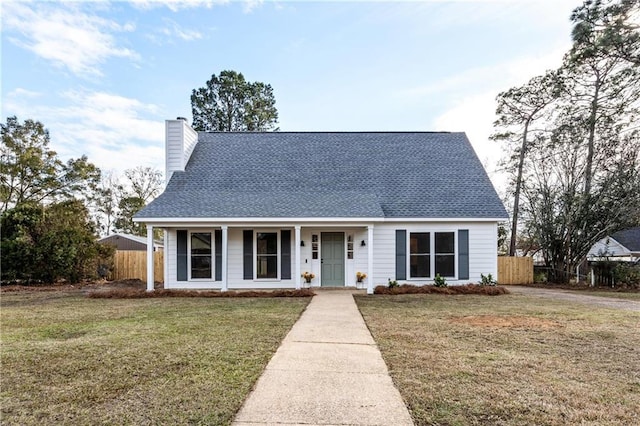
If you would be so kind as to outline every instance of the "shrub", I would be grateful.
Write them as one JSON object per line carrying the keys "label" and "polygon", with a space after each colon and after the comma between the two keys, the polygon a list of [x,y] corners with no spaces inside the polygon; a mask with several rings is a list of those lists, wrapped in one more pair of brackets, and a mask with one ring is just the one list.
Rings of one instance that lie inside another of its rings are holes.
{"label": "shrub", "polygon": [[640,288],[640,264],[629,264],[620,262],[613,268],[613,273],[615,281],[616,286],[631,288]]}
{"label": "shrub", "polygon": [[480,285],[487,286],[495,286],[498,284],[496,280],[491,276],[493,275],[489,273],[488,275],[481,274],[481,278]]}
{"label": "shrub", "polygon": [[399,286],[399,285],[397,281],[398,280],[394,280],[388,279],[388,288],[395,288]]}
{"label": "shrub", "polygon": [[437,287],[433,285],[417,286],[404,284],[397,287],[391,288],[383,285],[377,286],[374,290],[374,294],[390,295],[413,294],[432,294],[455,295],[469,294],[494,296],[497,295],[509,294],[509,292],[505,287],[495,286],[484,286],[477,284],[457,285],[445,287]]}
{"label": "shrub", "polygon": [[89,219],[88,211],[81,201],[69,200],[47,206],[37,205],[23,205],[7,211],[2,215],[1,224],[3,232],[1,237],[2,261],[2,280],[21,280],[29,282],[41,280],[50,283],[61,279],[77,282],[84,278],[90,278],[96,275],[99,260],[109,257],[113,252],[113,247],[97,244],[93,225]]}
{"label": "shrub", "polygon": [[443,277],[438,273],[434,278],[434,286],[437,287],[444,288],[442,287],[447,287],[446,279]]}

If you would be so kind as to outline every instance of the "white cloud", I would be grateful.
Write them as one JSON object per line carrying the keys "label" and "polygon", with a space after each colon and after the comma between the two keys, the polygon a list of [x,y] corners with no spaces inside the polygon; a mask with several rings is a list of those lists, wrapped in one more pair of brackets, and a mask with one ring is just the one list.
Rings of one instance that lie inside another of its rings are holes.
{"label": "white cloud", "polygon": [[118,171],[141,165],[164,169],[164,122],[158,116],[162,114],[158,106],[144,103],[138,100],[108,93],[77,90],[62,93],[60,106],[50,106],[39,103],[35,105],[23,96],[24,88],[10,92],[3,101],[3,108],[11,115],[16,114],[20,120],[30,117],[37,117],[50,132],[52,149],[56,150],[63,159],[87,155],[90,161],[102,169],[114,169]]}
{"label": "white cloud", "polygon": [[524,84],[533,77],[543,74],[547,70],[556,68],[561,64],[562,54],[568,50],[569,45],[561,46],[546,54],[542,55],[523,57],[489,67],[468,70],[432,84],[407,90],[400,94],[410,99],[431,95],[435,93],[454,100],[450,107],[433,119],[432,127],[439,130],[460,131],[466,132],[477,154],[497,189],[502,193],[506,188],[507,176],[497,169],[503,154],[503,144],[489,140],[489,136],[493,133],[493,123],[495,119],[496,97],[498,93],[511,87]]}
{"label": "white cloud", "polygon": [[243,3],[243,12],[248,14],[249,13],[250,13],[255,9],[261,6],[265,2],[262,0],[244,0]]}
{"label": "white cloud", "polygon": [[136,28],[132,23],[120,24],[82,11],[73,5],[65,6],[49,3],[36,3],[4,2],[3,7],[3,30],[10,34],[9,41],[28,50],[60,67],[66,68],[75,74],[82,76],[102,76],[100,65],[112,57],[120,57],[135,60],[139,57],[135,51],[119,45],[113,34],[119,32],[131,32]]}
{"label": "white cloud", "polygon": [[190,41],[199,39],[203,38],[203,34],[198,31],[181,27],[178,23],[170,19],[164,19],[166,26],[159,30],[161,33],[170,38],[176,37],[182,40],[186,41]]}

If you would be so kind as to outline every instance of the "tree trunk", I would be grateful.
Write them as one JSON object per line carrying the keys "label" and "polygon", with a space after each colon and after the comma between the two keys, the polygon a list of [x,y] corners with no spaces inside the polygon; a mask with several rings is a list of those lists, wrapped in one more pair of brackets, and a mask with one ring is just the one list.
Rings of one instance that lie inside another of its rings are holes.
{"label": "tree trunk", "polygon": [[519,200],[521,188],[524,163],[527,145],[528,130],[531,119],[527,119],[524,129],[521,150],[519,158],[518,171],[514,194],[514,202],[510,244],[509,251],[509,256],[516,256],[516,251],[517,229],[519,210]]}
{"label": "tree trunk", "polygon": [[601,85],[600,77],[597,76],[595,84],[595,90],[591,104],[591,108],[589,120],[588,150],[586,163],[584,192],[585,200],[589,199],[592,183],[593,174],[592,172],[593,164],[594,148],[596,127],[597,113],[599,105],[599,93]]}

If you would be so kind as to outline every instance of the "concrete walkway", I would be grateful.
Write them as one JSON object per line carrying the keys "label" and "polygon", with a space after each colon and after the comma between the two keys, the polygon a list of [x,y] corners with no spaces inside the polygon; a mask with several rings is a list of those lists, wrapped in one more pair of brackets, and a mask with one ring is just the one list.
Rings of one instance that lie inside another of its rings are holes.
{"label": "concrete walkway", "polygon": [[319,290],[305,311],[286,337],[237,415],[233,424],[237,426],[266,425],[412,425],[412,420],[398,391],[394,386],[382,357],[352,297],[355,291],[343,290]]}
{"label": "concrete walkway", "polygon": [[613,298],[598,296],[593,296],[576,291],[568,290],[550,289],[537,287],[515,286],[507,286],[512,293],[519,294],[523,294],[552,299],[560,300],[607,308],[634,311],[640,311],[640,302],[631,300]]}

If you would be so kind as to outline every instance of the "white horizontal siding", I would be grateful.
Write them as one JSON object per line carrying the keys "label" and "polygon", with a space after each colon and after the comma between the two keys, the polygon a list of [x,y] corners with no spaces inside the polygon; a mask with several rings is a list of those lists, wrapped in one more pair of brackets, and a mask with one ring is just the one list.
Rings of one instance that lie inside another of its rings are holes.
{"label": "white horizontal siding", "polygon": [[167,180],[169,178],[173,171],[180,171],[184,170],[184,164],[183,154],[184,150],[183,137],[183,120],[165,120],[165,138],[166,172]]}
{"label": "white horizontal siding", "polygon": [[175,285],[177,280],[177,235],[175,229],[169,229],[165,231],[167,238],[167,244],[164,250],[165,274],[165,289]]}
{"label": "white horizontal siding", "polygon": [[[497,223],[444,223],[399,223],[375,225],[374,230],[374,266],[373,285],[386,285],[389,279],[395,280],[395,230],[407,230],[407,239],[410,232],[456,232],[456,253],[458,252],[457,231],[465,229],[469,231],[469,279],[458,280],[454,279],[446,279],[450,284],[463,284],[476,282],[480,281],[480,274],[486,274],[491,273],[494,277],[497,276]],[[401,282],[419,285],[433,283],[431,279],[418,280],[414,279],[408,279]],[[456,255],[456,275],[458,257]]]}
{"label": "white horizontal siding", "polygon": [[[301,228],[301,239],[306,245],[301,248],[301,272],[307,271],[316,275],[311,286],[319,286],[321,281],[320,259],[312,260],[312,235],[318,235],[319,245],[322,232],[345,232],[345,286],[356,286],[356,271],[365,272],[373,281],[373,285],[386,285],[389,279],[395,279],[395,231],[400,228],[409,232],[456,232],[462,229],[469,230],[469,279],[460,280],[448,279],[449,284],[461,284],[480,281],[480,274],[491,274],[497,277],[497,223],[466,222],[454,223],[447,222],[431,223],[427,222],[419,223],[406,223],[380,224],[374,225],[373,240],[374,253],[373,271],[369,271],[367,258],[369,244],[366,227],[340,228]],[[291,227],[292,241],[291,266],[292,276],[290,280],[280,280],[268,281],[243,279],[243,228],[230,227],[228,231],[228,289],[261,288],[265,289],[282,288],[295,288],[296,282],[295,269],[295,240],[294,231]],[[167,245],[165,249],[166,275],[165,288],[221,288],[221,282],[177,282],[176,275],[177,262],[176,257],[176,229],[169,229],[167,233]],[[354,260],[346,259],[347,235],[352,235],[354,240]],[[431,284],[433,280],[414,280],[410,279],[401,281],[417,285]],[[365,247],[360,245],[364,239]],[[456,251],[459,249],[456,239]]]}
{"label": "white horizontal siding", "polygon": [[198,137],[197,132],[192,129],[184,120],[180,120],[183,124],[183,147],[184,151],[183,162],[185,168],[189,160],[191,155],[197,143]]}

